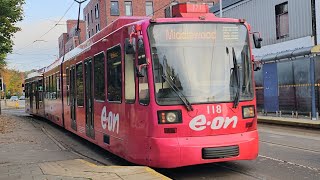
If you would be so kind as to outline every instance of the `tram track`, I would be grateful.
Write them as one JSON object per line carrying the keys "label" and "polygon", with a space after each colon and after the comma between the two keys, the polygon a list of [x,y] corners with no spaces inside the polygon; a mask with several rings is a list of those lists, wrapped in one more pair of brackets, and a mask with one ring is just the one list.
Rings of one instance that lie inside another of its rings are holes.
{"label": "tram track", "polygon": [[288,148],[298,150],[309,152],[320,154],[320,151],[308,149],[295,146],[288,145],[277,143],[272,142],[268,141],[260,140],[259,142],[267,144],[274,145],[280,147]]}
{"label": "tram track", "polygon": [[[33,125],[39,128],[62,150],[68,151],[75,154],[81,158],[86,159],[100,165],[108,166],[113,165],[120,165],[117,163],[110,163],[106,162],[100,158],[96,158],[90,155],[90,153],[84,153],[80,151],[73,147],[67,143],[61,140],[61,136],[72,136],[73,134],[57,126],[59,128],[55,128],[51,122],[43,121],[43,118],[31,117],[30,118]],[[227,177],[230,173],[235,175],[237,174],[241,176],[245,179],[266,179],[266,176],[262,174],[248,170],[236,163],[215,163],[208,165],[210,169],[214,168],[216,170],[222,170],[226,175],[226,179],[230,179]],[[182,179],[194,179],[184,175],[184,172],[191,170],[200,176],[204,173],[206,177],[211,177],[215,174],[205,174],[208,172],[206,170],[202,170],[203,166],[199,165],[190,167],[183,167],[175,169],[154,169],[157,171],[173,179],[179,179],[183,177]],[[289,165],[307,169],[318,173],[320,170],[319,169],[296,163],[284,160],[281,158],[275,158],[260,154],[259,154],[258,158],[261,158],[280,163],[284,163]],[[303,148],[279,143],[275,143],[270,141],[260,140],[261,143],[268,144],[285,148],[288,148],[296,150],[315,153],[319,154],[320,151]],[[121,161],[119,157],[109,157],[108,155],[107,159],[113,161]],[[55,136],[56,132],[57,133],[56,130],[63,134]],[[94,153],[101,153],[94,150]]]}
{"label": "tram track", "polygon": [[[43,120],[41,117],[30,117],[33,126],[40,129],[46,136],[50,139],[58,146],[60,150],[70,152],[80,157],[81,158],[89,160],[96,163],[98,165],[108,166],[115,165],[115,164],[103,161],[98,158],[91,157],[91,156],[81,152],[61,140],[61,138],[55,137],[53,134],[52,129],[55,128],[51,122],[40,122],[34,119]],[[57,130],[63,130],[58,132],[63,133],[63,136],[70,136],[74,135],[70,132],[64,129],[59,126],[58,126]],[[109,159],[107,160],[116,161],[122,161],[121,157],[116,157],[120,159],[114,159],[115,157],[108,157]],[[74,136],[78,139],[75,140],[81,139],[87,142],[87,140],[80,138],[82,137]],[[96,146],[96,145],[89,143],[90,146]],[[95,150],[89,149],[95,152],[93,153],[99,153],[94,151],[97,151]],[[126,164],[127,166],[131,164]],[[50,127],[48,129],[47,125],[48,126]]]}
{"label": "tram track", "polygon": [[217,164],[214,165],[227,169],[231,171],[245,175],[252,178],[262,180],[266,179],[265,177],[254,173],[252,173],[248,171],[239,170],[239,169],[229,166],[225,165]]}

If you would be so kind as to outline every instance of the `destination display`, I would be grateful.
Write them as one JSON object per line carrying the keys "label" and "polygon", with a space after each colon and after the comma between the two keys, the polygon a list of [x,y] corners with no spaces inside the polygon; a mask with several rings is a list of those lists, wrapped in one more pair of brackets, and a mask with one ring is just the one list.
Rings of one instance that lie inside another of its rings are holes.
{"label": "destination display", "polygon": [[209,23],[205,24],[162,24],[155,27],[151,27],[150,31],[153,35],[154,39],[159,43],[163,43],[170,42],[172,43],[177,42],[177,43],[182,41],[185,42],[215,42],[219,41],[226,42],[237,42],[246,37],[242,35],[247,32],[245,26],[238,24],[226,24]]}

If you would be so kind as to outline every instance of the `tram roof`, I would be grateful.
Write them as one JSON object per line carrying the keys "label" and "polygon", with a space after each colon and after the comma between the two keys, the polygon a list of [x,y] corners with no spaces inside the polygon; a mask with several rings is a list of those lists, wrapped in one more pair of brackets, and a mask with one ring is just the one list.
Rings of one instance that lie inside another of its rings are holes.
{"label": "tram roof", "polygon": [[101,30],[101,31],[97,33],[75,48],[58,59],[57,59],[51,64],[45,68],[45,72],[46,72],[58,66],[63,62],[65,62],[83,53],[84,52],[88,51],[93,44],[101,40],[107,35],[115,31],[124,26],[129,25],[132,23],[148,19],[150,19],[150,17],[135,17],[131,16],[133,17],[120,17]]}

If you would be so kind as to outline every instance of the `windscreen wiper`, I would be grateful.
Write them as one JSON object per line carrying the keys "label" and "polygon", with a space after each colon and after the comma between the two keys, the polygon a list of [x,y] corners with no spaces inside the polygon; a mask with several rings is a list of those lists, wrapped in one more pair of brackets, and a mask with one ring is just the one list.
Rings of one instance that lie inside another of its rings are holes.
{"label": "windscreen wiper", "polygon": [[186,107],[188,111],[193,111],[193,108],[191,104],[186,97],[178,88],[171,80],[171,79],[166,77],[166,75],[162,74],[162,78],[166,81],[167,81],[172,90],[175,92],[182,101]]}
{"label": "windscreen wiper", "polygon": [[234,101],[233,108],[237,108],[238,105],[240,100],[239,96],[240,94],[240,84],[239,73],[238,75],[239,71],[239,68],[237,62],[236,55],[233,47],[232,50],[233,60],[233,64],[234,68],[233,69],[234,75],[236,79],[237,87],[235,96]]}

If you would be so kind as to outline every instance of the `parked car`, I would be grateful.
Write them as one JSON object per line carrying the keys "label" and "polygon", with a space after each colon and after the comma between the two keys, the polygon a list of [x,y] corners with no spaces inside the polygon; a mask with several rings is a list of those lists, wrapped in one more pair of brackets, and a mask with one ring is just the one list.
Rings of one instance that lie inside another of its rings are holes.
{"label": "parked car", "polygon": [[21,96],[20,95],[19,100],[25,100],[25,96]]}
{"label": "parked car", "polygon": [[11,96],[10,99],[10,101],[18,101],[18,99],[19,101],[18,96]]}

